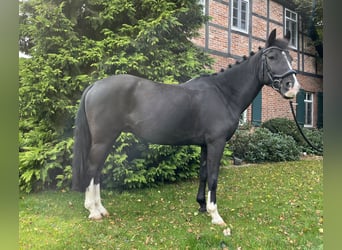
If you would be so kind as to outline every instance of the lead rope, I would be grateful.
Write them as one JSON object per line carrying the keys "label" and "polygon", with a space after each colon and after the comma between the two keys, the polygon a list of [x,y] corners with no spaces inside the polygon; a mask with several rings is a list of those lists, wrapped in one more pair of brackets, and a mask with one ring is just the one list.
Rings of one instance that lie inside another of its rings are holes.
{"label": "lead rope", "polygon": [[309,145],[314,149],[319,152],[323,152],[323,150],[316,147],[311,143],[305,135],[297,120],[294,110],[293,106],[293,102],[291,101],[289,101],[292,113],[296,124],[299,131],[305,140],[308,144]]}

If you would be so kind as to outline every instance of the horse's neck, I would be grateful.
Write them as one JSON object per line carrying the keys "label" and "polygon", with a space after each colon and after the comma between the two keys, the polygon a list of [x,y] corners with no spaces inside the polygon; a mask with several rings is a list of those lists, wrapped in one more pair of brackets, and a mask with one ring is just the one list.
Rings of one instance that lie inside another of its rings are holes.
{"label": "horse's neck", "polygon": [[260,68],[261,64],[260,62],[261,58],[261,54],[256,54],[247,60],[237,65],[234,65],[231,69],[227,69],[224,72],[217,76],[217,80],[215,83],[221,92],[222,92],[227,104],[234,106],[235,109],[239,109],[240,113],[244,111],[249,105],[253,100],[261,89],[263,85],[259,80]]}

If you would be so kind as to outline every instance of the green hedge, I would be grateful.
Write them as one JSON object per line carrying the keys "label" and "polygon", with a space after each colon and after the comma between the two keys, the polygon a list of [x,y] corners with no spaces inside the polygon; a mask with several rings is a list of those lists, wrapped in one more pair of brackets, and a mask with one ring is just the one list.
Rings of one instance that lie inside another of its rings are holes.
{"label": "green hedge", "polygon": [[290,136],[278,133],[274,134],[269,129],[257,127],[253,132],[249,130],[238,130],[230,142],[230,148],[233,152],[233,155],[247,162],[255,163],[264,162],[270,162],[289,161],[298,160],[300,156],[300,152],[298,147],[294,139]]}
{"label": "green hedge", "polygon": [[[235,133],[233,137],[230,141],[230,148],[233,152],[234,156],[248,162],[254,163],[259,162],[266,162],[287,161],[298,160],[301,154],[305,153],[309,154],[322,155],[322,152],[315,150],[310,146],[309,146],[300,133],[294,121],[284,118],[274,118],[276,119],[271,119],[265,122],[259,127],[254,128],[249,126],[239,128]],[[311,143],[318,148],[323,148],[323,130],[303,128],[304,133]]]}
{"label": "green hedge", "polygon": [[[286,118],[275,118],[267,121],[262,124],[261,127],[268,128],[271,132],[276,133],[281,133],[287,135],[292,136],[303,153],[321,155],[323,153],[314,149],[305,141],[303,137],[300,133],[294,121]],[[314,128],[302,128],[303,132],[307,138],[315,147],[319,149],[323,149],[323,130]]]}
{"label": "green hedge", "polygon": [[295,121],[287,119],[288,118],[275,118],[267,121],[261,124],[261,127],[269,129],[272,133],[281,133],[287,135],[292,136],[297,143],[298,144],[302,146],[305,142],[297,127],[295,123]]}
{"label": "green hedge", "polygon": [[323,129],[309,128],[304,128],[303,131],[308,140],[313,144],[316,148],[321,149],[320,151],[318,151],[315,149],[314,149],[309,145],[306,142],[300,146],[301,151],[306,153],[309,154],[319,155],[323,155],[323,153],[321,150],[323,150]]}

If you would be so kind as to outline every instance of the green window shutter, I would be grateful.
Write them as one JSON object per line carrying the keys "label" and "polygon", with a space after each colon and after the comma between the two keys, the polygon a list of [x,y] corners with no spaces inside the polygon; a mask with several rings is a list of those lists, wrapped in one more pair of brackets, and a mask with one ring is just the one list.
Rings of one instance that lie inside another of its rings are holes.
{"label": "green window shutter", "polygon": [[317,95],[317,128],[322,128],[323,126],[323,92],[318,92]]}
{"label": "green window shutter", "polygon": [[296,100],[297,104],[296,109],[296,115],[298,123],[303,126],[304,125],[305,117],[305,106],[304,102],[305,96],[305,91],[301,90],[300,90],[297,95]]}
{"label": "green window shutter", "polygon": [[261,125],[262,111],[262,91],[260,90],[258,94],[254,99],[252,103],[252,124],[255,126],[259,126]]}

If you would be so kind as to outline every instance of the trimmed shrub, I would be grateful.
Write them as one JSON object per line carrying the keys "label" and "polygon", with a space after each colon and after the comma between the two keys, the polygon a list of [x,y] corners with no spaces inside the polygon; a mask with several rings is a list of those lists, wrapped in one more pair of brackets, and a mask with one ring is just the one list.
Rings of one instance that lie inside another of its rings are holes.
{"label": "trimmed shrub", "polygon": [[305,142],[297,127],[295,123],[295,121],[287,119],[288,118],[274,118],[262,123],[261,127],[269,129],[272,133],[281,133],[287,135],[292,136],[295,141],[300,145],[302,145],[307,142]]}
{"label": "trimmed shrub", "polygon": [[[301,151],[310,154],[322,155],[322,153],[314,149],[308,144],[300,133],[294,121],[286,118],[274,118],[265,122],[260,126],[269,129],[273,133],[278,134],[276,133],[281,133],[293,137]],[[319,129],[311,128],[302,128],[304,133],[307,138],[315,147],[319,149],[323,149],[323,130]]]}
{"label": "trimmed shrub", "polygon": [[274,134],[266,128],[255,128],[255,131],[238,130],[230,142],[230,148],[233,152],[233,155],[239,158],[243,159],[247,162],[255,163],[264,162],[268,162],[289,161],[298,160],[300,155],[299,149],[294,139],[290,136],[279,133]]}
{"label": "trimmed shrub", "polygon": [[[307,128],[303,128],[303,131],[308,140],[317,148],[323,150],[323,130],[321,129],[317,129],[313,128],[311,129]],[[306,142],[304,142],[300,147],[301,151],[306,153],[309,154],[319,155],[323,155],[323,152],[318,151],[314,149]]]}
{"label": "trimmed shrub", "polygon": [[248,130],[238,129],[233,136],[229,142],[229,147],[232,152],[233,152],[233,156],[241,159],[245,159],[247,150],[247,146],[250,140],[251,134],[252,133]]}

